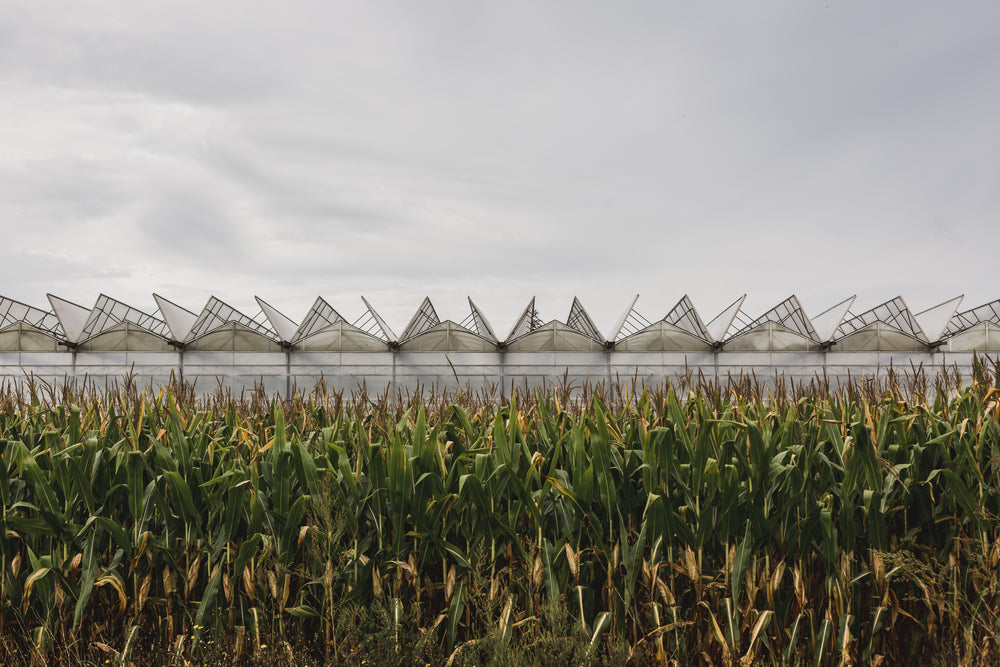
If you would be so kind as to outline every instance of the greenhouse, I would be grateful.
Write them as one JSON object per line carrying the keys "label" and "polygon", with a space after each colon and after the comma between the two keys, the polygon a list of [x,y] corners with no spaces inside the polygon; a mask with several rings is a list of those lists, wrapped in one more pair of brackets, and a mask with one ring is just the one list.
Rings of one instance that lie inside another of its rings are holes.
{"label": "greenhouse", "polygon": [[659,319],[645,317],[637,307],[638,294],[605,334],[575,297],[565,319],[543,319],[533,297],[502,339],[470,297],[466,316],[442,320],[429,297],[424,299],[398,336],[364,296],[360,315],[350,320],[320,296],[298,321],[256,296],[259,311],[251,316],[213,296],[200,310],[191,310],[156,293],[146,309],[101,294],[90,308],[50,294],[47,309],[0,296],[0,380],[10,383],[40,380],[49,383],[85,380],[103,384],[130,374],[142,385],[159,385],[174,379],[192,382],[198,391],[263,389],[274,392],[307,391],[321,380],[334,389],[411,390],[421,387],[518,388],[568,383],[572,387],[623,380],[654,385],[692,374],[714,381],[747,374],[767,383],[778,378],[798,382],[880,376],[892,369],[935,373],[945,368],[969,374],[976,354],[995,357],[1000,351],[1000,299],[960,312],[961,295],[917,313],[899,296],[861,312],[851,311],[856,299],[852,296],[811,316],[794,294],[760,315],[746,313],[744,294],[712,318],[704,318],[685,295]]}

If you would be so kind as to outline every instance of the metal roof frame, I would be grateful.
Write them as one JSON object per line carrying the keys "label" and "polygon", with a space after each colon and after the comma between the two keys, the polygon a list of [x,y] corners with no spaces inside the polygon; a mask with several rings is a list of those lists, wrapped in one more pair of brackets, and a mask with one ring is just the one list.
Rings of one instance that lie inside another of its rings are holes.
{"label": "metal roof frame", "polygon": [[814,341],[819,342],[816,331],[796,296],[792,295],[779,303],[755,319],[743,325],[739,330],[729,337],[730,339],[749,332],[767,323],[774,323],[788,330]]}
{"label": "metal roof frame", "polygon": [[926,336],[921,328],[919,323],[901,296],[897,296],[868,310],[844,320],[837,329],[834,340],[837,341],[865,327],[877,322],[887,325],[924,343],[928,343]]}
{"label": "metal roof frame", "polygon": [[165,339],[170,339],[170,329],[164,320],[102,293],[98,298],[82,330],[80,340],[84,341],[95,337],[123,323],[129,323],[148,332]]}
{"label": "metal roof frame", "polygon": [[429,298],[425,297],[405,328],[400,338],[400,343],[405,342],[441,324],[441,321]]}
{"label": "metal roof frame", "polygon": [[943,334],[945,338],[949,338],[984,322],[988,322],[1000,325],[1000,298],[968,310],[954,314]]}
{"label": "metal roof frame", "polygon": [[49,334],[57,338],[63,337],[63,332],[58,318],[53,311],[46,311],[7,297],[0,297],[0,329],[6,328],[12,324],[20,322],[27,324],[34,328]]}
{"label": "metal roof frame", "polygon": [[229,323],[237,323],[256,333],[273,340],[278,340],[278,335],[265,324],[245,314],[214,296],[211,296],[195,321],[183,342],[190,342],[215,330]]}

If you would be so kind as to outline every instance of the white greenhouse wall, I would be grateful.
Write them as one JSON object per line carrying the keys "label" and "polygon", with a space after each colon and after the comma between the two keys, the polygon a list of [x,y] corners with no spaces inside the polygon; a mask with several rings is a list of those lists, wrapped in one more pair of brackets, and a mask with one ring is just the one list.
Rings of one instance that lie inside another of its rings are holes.
{"label": "white greenhouse wall", "polygon": [[[718,381],[753,374],[761,384],[772,387],[776,376],[798,384],[826,376],[833,383],[859,377],[884,377],[890,367],[902,375],[921,367],[932,379],[942,368],[957,369],[966,380],[972,375],[972,352],[741,352],[723,350],[718,352],[404,352],[283,352],[0,352],[0,381],[21,383],[32,377],[50,383],[85,379],[102,386],[132,373],[140,386],[165,384],[172,376],[194,383],[200,393],[211,393],[221,386],[238,394],[262,386],[266,392],[285,395],[291,388],[308,392],[322,379],[330,389],[352,391],[364,384],[369,391],[412,391],[420,387],[489,389],[530,388],[568,384],[575,389],[605,381],[655,385],[690,374]],[[996,353],[986,357],[996,361]]]}

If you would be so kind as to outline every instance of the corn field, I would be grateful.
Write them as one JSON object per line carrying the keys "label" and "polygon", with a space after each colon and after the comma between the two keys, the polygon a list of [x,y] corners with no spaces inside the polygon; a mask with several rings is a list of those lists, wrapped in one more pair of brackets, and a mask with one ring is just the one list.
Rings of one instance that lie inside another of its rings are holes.
{"label": "corn field", "polygon": [[996,664],[1000,659],[1000,392],[991,370],[979,367],[969,386],[910,392],[890,382],[769,393],[746,382],[647,389],[626,385],[570,394],[557,389],[501,399],[479,395],[345,396],[318,389],[282,402],[264,397],[196,396],[183,385],[141,392],[129,382],[102,390],[43,387],[0,395],[0,498],[3,504],[0,585],[0,660],[5,664],[537,664],[810,664]]}

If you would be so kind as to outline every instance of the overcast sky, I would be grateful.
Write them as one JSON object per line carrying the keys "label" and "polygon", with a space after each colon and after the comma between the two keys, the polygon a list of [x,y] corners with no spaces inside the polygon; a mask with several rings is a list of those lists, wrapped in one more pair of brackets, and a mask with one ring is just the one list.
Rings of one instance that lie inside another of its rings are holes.
{"label": "overcast sky", "polygon": [[46,291],[91,307],[100,291],[152,312],[154,291],[197,312],[211,293],[254,316],[256,293],[298,322],[318,294],[351,319],[361,313],[363,293],[399,333],[426,294],[443,318],[464,319],[470,294],[502,337],[533,294],[543,319],[564,319],[576,294],[603,330],[609,329],[636,292],[644,316],[659,319],[686,293],[707,320],[745,291],[751,317],[795,292],[811,316],[856,293],[855,313],[901,293],[915,312],[964,292],[962,310],[1000,297],[1000,4],[993,0],[954,3],[905,1],[704,3],[685,2],[372,2],[0,1],[0,294],[47,308]]}

